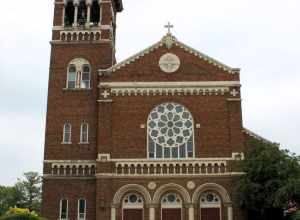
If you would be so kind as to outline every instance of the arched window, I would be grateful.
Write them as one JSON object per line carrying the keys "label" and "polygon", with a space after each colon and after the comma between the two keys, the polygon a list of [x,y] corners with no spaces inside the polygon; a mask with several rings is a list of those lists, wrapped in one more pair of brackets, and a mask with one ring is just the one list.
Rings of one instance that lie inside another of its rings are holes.
{"label": "arched window", "polygon": [[200,211],[199,215],[201,216],[201,219],[221,219],[222,214],[221,213],[222,206],[221,205],[221,200],[219,196],[215,193],[211,192],[205,192],[201,195],[200,200],[200,207],[199,211]]}
{"label": "arched window", "polygon": [[83,65],[81,79],[81,88],[86,88],[84,89],[90,88],[90,69],[89,65]]}
{"label": "arched window", "polygon": [[79,199],[78,202],[78,220],[85,220],[86,218],[86,200],[84,199]]}
{"label": "arched window", "polygon": [[66,123],[64,124],[63,135],[63,143],[71,143],[71,125],[70,123]]}
{"label": "arched window", "polygon": [[68,218],[68,200],[66,199],[61,199],[60,202],[60,218],[58,219],[63,220],[69,219]]}
{"label": "arched window", "polygon": [[144,211],[144,203],[143,198],[139,195],[135,193],[130,193],[124,197],[122,204],[122,215],[123,215],[122,219],[125,220],[139,219],[143,219]]}
{"label": "arched window", "polygon": [[90,82],[91,76],[91,68],[89,63],[87,60],[80,58],[76,58],[69,63],[68,68],[67,87],[69,89],[89,89],[91,86],[91,80]]}
{"label": "arched window", "polygon": [[158,106],[152,110],[149,116],[147,125],[148,129],[148,158],[152,159],[171,158],[190,158],[194,157],[194,124],[192,116],[190,112],[183,106],[179,104],[173,103],[165,103]]}
{"label": "arched window", "polygon": [[76,88],[76,66],[74,65],[70,65],[68,71],[68,88],[72,88],[70,89]]}
{"label": "arched window", "polygon": [[80,0],[78,8],[78,24],[81,25],[85,25],[85,24],[87,20],[87,7],[85,1],[86,0]]}
{"label": "arched window", "polygon": [[177,216],[176,220],[177,219],[182,219],[182,199],[175,193],[168,193],[162,197],[161,204],[161,215],[162,219],[171,219],[175,216]]}
{"label": "arched window", "polygon": [[88,143],[89,139],[88,141],[88,135],[89,125],[86,123],[82,123],[84,124],[81,124],[80,141],[80,143]]}
{"label": "arched window", "polygon": [[65,13],[64,22],[65,26],[72,26],[74,22],[74,18],[75,8],[72,0],[71,0],[67,1],[67,2],[65,6]]}
{"label": "arched window", "polygon": [[100,21],[100,8],[98,0],[93,0],[91,8],[91,17],[90,22],[91,20],[92,25],[97,25]]}

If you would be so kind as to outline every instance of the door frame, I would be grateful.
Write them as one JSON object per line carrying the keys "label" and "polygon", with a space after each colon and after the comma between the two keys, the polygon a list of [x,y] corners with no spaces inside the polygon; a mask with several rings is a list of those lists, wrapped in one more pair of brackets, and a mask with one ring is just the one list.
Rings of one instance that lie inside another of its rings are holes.
{"label": "door frame", "polygon": [[144,208],[138,207],[125,207],[127,208],[122,208],[122,220],[124,220],[124,210],[142,210],[142,220],[144,220]]}

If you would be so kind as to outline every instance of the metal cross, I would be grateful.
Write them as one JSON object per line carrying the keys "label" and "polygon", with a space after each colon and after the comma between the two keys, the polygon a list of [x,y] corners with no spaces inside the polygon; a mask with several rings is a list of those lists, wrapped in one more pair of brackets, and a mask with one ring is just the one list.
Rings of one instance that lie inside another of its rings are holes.
{"label": "metal cross", "polygon": [[171,34],[171,28],[175,28],[173,27],[175,26],[170,24],[172,23],[168,22],[168,24],[164,26],[164,27],[168,29],[168,33]]}

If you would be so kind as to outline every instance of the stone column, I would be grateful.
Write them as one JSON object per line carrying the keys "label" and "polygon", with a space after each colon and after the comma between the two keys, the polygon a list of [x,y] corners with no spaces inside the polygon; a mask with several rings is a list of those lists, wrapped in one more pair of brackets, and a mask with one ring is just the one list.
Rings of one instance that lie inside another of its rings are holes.
{"label": "stone column", "polygon": [[194,220],[194,205],[193,204],[189,204],[185,207],[188,209],[188,220]]}
{"label": "stone column", "polygon": [[87,6],[87,14],[86,27],[90,27],[90,23],[91,11],[91,4],[92,4],[91,0],[87,0],[87,4],[86,2]]}
{"label": "stone column", "polygon": [[116,220],[116,208],[115,207],[111,207],[111,220]]}
{"label": "stone column", "polygon": [[231,205],[227,207],[228,219],[229,220],[233,220],[233,210]]}
{"label": "stone column", "polygon": [[155,207],[151,206],[150,205],[149,212],[149,220],[155,220]]}
{"label": "stone column", "polygon": [[78,11],[79,1],[77,0],[75,0],[74,3],[75,10],[74,15],[74,22],[73,26],[77,27],[78,25]]}
{"label": "stone column", "polygon": [[99,11],[100,9],[99,14],[99,21],[98,26],[101,26],[102,21],[101,23],[102,19],[102,8],[103,4],[102,6],[102,0],[100,0],[98,1],[99,5]]}
{"label": "stone column", "polygon": [[62,25],[64,28],[65,24],[65,10],[66,6],[65,1],[62,8],[63,12],[62,10]]}

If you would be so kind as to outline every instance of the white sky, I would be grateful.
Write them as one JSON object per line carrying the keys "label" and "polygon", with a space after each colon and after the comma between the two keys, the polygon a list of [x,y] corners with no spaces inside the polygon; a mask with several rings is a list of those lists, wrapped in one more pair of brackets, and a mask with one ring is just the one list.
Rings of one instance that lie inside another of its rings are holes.
{"label": "white sky", "polygon": [[[173,32],[179,40],[233,67],[242,67],[241,76],[242,88],[244,125],[270,140],[281,143],[283,147],[300,154],[300,141],[299,137],[300,127],[300,98],[299,94],[300,74],[300,41],[300,0],[294,0],[190,0],[123,0],[125,10],[118,16],[118,27],[117,56],[119,61],[160,40],[166,31],[163,27],[168,21],[175,25]],[[53,0],[1,1],[0,28],[0,105],[0,185],[12,184],[26,171],[37,171],[41,172],[43,156],[45,120],[50,50],[50,45],[53,11]]]}

